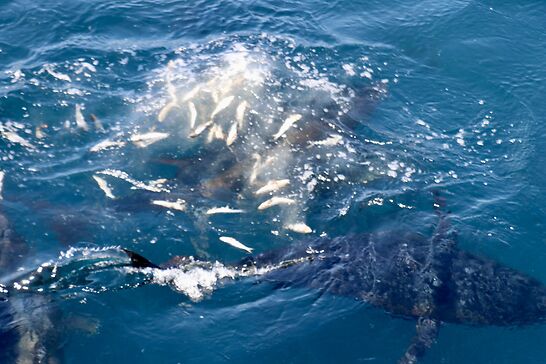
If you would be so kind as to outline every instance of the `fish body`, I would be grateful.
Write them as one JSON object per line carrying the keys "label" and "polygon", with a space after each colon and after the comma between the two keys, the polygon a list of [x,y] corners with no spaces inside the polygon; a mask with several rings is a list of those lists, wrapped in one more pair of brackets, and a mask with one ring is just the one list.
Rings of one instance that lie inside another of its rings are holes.
{"label": "fish body", "polygon": [[243,244],[234,238],[230,237],[223,236],[218,239],[221,241],[238,249],[244,250],[245,251],[249,253],[252,253],[253,249]]}
{"label": "fish body", "polygon": [[235,141],[237,137],[237,129],[238,127],[236,123],[233,123],[230,128],[227,135],[226,140],[226,145],[228,146],[232,145]]}
{"label": "fish body", "polygon": [[195,97],[199,92],[200,91],[202,86],[200,85],[198,85],[196,86],[182,97],[182,101],[184,102],[189,101]]}
{"label": "fish body", "polygon": [[213,111],[210,118],[212,121],[216,115],[229,106],[232,102],[234,98],[233,94],[232,96],[228,96],[219,101],[217,105]]}
{"label": "fish body", "polygon": [[191,129],[195,128],[195,126],[197,118],[197,111],[194,103],[190,101],[188,103],[188,108],[190,112],[190,127]]}
{"label": "fish body", "polygon": [[238,127],[242,129],[244,125],[244,120],[245,112],[248,106],[248,102],[246,101],[242,101],[238,106],[236,110],[236,120]]}
{"label": "fish body", "polygon": [[286,229],[290,230],[294,232],[304,234],[308,234],[312,232],[312,230],[309,226],[304,223],[298,222],[300,223],[296,223],[288,224],[286,225]]}
{"label": "fish body", "polygon": [[263,186],[256,191],[255,194],[258,195],[266,194],[271,192],[275,192],[289,185],[290,181],[287,179],[282,179],[280,180],[275,180],[269,181]]}
{"label": "fish body", "polygon": [[134,134],[130,137],[130,141],[135,145],[140,148],[145,148],[157,142],[167,138],[169,135],[168,133],[158,132],[150,132],[142,134]]}
{"label": "fish body", "polygon": [[191,132],[189,136],[190,138],[194,138],[200,135],[201,134],[211,126],[213,125],[213,123],[211,119],[210,121],[209,121],[198,126]]}
{"label": "fish body", "polygon": [[183,200],[179,199],[175,201],[155,200],[153,200],[151,204],[159,206],[169,209],[181,211],[185,211],[187,207],[186,202]]}
{"label": "fish body", "polygon": [[173,108],[178,107],[177,101],[175,100],[173,100],[165,105],[160,111],[158,115],[158,120],[159,122],[163,122],[166,118]]}
{"label": "fish body", "polygon": [[302,115],[298,114],[293,114],[286,118],[279,130],[274,136],[274,140],[278,139],[283,135],[298,121],[302,118]]}
{"label": "fish body", "polygon": [[241,209],[235,209],[228,207],[230,206],[225,206],[223,207],[216,207],[208,209],[206,212],[207,215],[222,214],[235,214],[244,213],[245,211]]}
{"label": "fish body", "polygon": [[265,201],[258,206],[258,210],[264,210],[274,206],[281,205],[292,205],[296,203],[297,202],[293,199],[284,197],[281,197],[275,196]]}
{"label": "fish body", "polygon": [[106,196],[107,197],[111,199],[115,199],[115,197],[113,194],[112,190],[106,181],[102,178],[96,175],[93,175],[92,177],[96,182],[99,187],[104,193]]}
{"label": "fish body", "polygon": [[78,104],[76,104],[75,109],[75,118],[77,127],[85,131],[89,131],[89,127],[82,113],[81,108],[82,110],[82,105]]}
{"label": "fish body", "polygon": [[103,141],[96,144],[89,149],[90,152],[99,152],[108,149],[119,148],[124,146],[126,142],[120,141],[115,141],[107,139]]}

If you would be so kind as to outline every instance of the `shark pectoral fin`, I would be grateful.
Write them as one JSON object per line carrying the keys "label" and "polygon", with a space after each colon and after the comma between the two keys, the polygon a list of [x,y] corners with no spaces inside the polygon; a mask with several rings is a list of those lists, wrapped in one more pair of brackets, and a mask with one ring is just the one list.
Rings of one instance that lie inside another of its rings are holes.
{"label": "shark pectoral fin", "polygon": [[399,360],[398,364],[415,364],[419,358],[423,357],[427,349],[431,347],[437,338],[439,329],[439,322],[433,319],[422,317],[418,319],[416,326],[416,333],[411,342],[403,357]]}

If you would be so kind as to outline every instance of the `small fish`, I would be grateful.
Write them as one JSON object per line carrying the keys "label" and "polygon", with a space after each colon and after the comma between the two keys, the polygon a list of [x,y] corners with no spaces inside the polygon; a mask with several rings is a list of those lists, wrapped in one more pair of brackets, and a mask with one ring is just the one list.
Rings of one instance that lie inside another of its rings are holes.
{"label": "small fish", "polygon": [[213,124],[213,125],[210,129],[209,133],[207,137],[207,143],[209,143],[213,141],[215,139],[225,139],[225,135],[221,127],[217,124]]}
{"label": "small fish", "polygon": [[185,201],[181,199],[177,199],[176,201],[155,200],[152,201],[152,204],[174,210],[183,211],[185,211],[187,206]]}
{"label": "small fish", "polygon": [[226,145],[229,146],[233,144],[237,137],[237,129],[238,127],[236,123],[233,123],[230,128],[226,139]]}
{"label": "small fish", "polygon": [[95,180],[99,187],[105,194],[108,198],[115,199],[115,197],[112,192],[111,188],[110,188],[105,180],[99,176],[93,175],[93,179]]}
{"label": "small fish", "polygon": [[138,134],[133,134],[129,140],[138,147],[145,148],[152,144],[153,144],[170,136],[168,133],[154,132],[148,132],[150,133]]}
{"label": "small fish", "polygon": [[148,185],[152,187],[163,188],[165,184],[168,180],[165,178],[160,178],[158,179],[149,181],[148,184]]}
{"label": "small fish", "polygon": [[67,82],[71,82],[71,78],[68,75],[57,72],[52,69],[51,65],[46,65],[44,68],[46,72],[47,72],[52,76],[57,79],[62,80]]}
{"label": "small fish", "polygon": [[304,223],[295,223],[293,224],[289,224],[284,227],[287,229],[298,233],[307,234],[308,234],[312,232],[312,230],[309,226]]}
{"label": "small fish", "polygon": [[223,98],[224,99],[220,100],[216,107],[213,111],[210,118],[212,121],[216,115],[220,112],[226,108],[230,105],[234,98],[234,95]]}
{"label": "small fish", "polygon": [[93,65],[87,62],[82,62],[81,64],[83,68],[85,68],[90,71],[92,72],[96,72],[96,67]]}
{"label": "small fish", "polygon": [[249,182],[250,184],[254,184],[257,180],[258,176],[264,168],[266,168],[272,164],[276,159],[276,156],[272,155],[268,156],[265,161],[262,162],[261,156],[256,153],[252,155],[255,160],[255,162],[252,168],[251,174],[249,177]]}
{"label": "small fish", "polygon": [[170,193],[170,189],[163,187],[155,181],[147,184],[141,181],[135,179],[131,177],[125,172],[120,170],[110,169],[106,169],[97,172],[98,174],[107,175],[117,178],[121,179],[131,184],[133,188],[145,190],[153,192],[165,192]]}
{"label": "small fish", "polygon": [[1,137],[6,139],[11,142],[14,143],[18,144],[31,150],[35,150],[35,146],[23,138],[15,132],[7,129],[1,123],[0,126],[0,135]]}
{"label": "small fish", "polygon": [[257,178],[261,163],[261,155],[260,155],[256,153],[252,155],[255,160],[255,162],[252,168],[251,174],[250,174],[249,178],[249,182],[250,184],[254,184]]}
{"label": "small fish", "polygon": [[98,143],[89,149],[90,152],[98,152],[103,150],[112,148],[123,147],[126,143],[122,141],[113,141],[108,139]]}
{"label": "small fish", "polygon": [[301,119],[303,115],[299,114],[293,114],[288,117],[284,122],[277,133],[274,136],[274,140],[276,140],[286,133],[290,128],[295,123]]}
{"label": "small fish", "polygon": [[246,109],[248,106],[248,102],[246,101],[242,101],[238,106],[236,110],[236,120],[239,127],[239,128],[243,128],[244,124],[244,117]]}
{"label": "small fish", "polygon": [[268,182],[262,187],[258,189],[255,193],[256,195],[260,195],[268,193],[277,191],[281,189],[290,184],[290,181],[287,179],[283,179],[279,180],[273,180]]}
{"label": "small fish", "polygon": [[77,127],[85,131],[89,131],[89,127],[83,115],[81,110],[82,106],[81,104],[76,104],[75,107],[75,118]]}
{"label": "small fish", "polygon": [[175,107],[178,107],[176,100],[173,100],[165,105],[161,110],[158,115],[158,120],[159,122],[163,122],[167,116],[170,111]]}
{"label": "small fish", "polygon": [[0,172],[0,200],[2,200],[3,199],[2,194],[3,187],[3,183],[5,175],[5,172],[1,171]]}
{"label": "small fish", "polygon": [[258,210],[264,210],[277,205],[292,205],[296,203],[297,202],[293,199],[284,197],[279,197],[275,196],[267,200],[258,206]]}
{"label": "small fish", "polygon": [[182,101],[185,102],[190,100],[194,98],[201,89],[201,85],[197,85],[191,90],[183,96]]}
{"label": "small fish", "polygon": [[212,120],[198,126],[194,131],[189,134],[190,139],[191,138],[194,138],[200,135],[201,134],[213,124]]}
{"label": "small fish", "polygon": [[206,212],[207,215],[220,214],[233,214],[244,213],[245,211],[241,209],[233,209],[228,206],[224,206],[226,207],[215,207],[208,210]]}
{"label": "small fish", "polygon": [[219,237],[219,240],[234,247],[245,251],[249,253],[252,253],[253,249],[243,244],[237,240],[231,237],[221,236],[223,237]]}
{"label": "small fish", "polygon": [[188,103],[188,107],[190,112],[190,127],[192,130],[195,126],[196,121],[197,117],[197,111],[195,106],[193,102],[189,101]]}

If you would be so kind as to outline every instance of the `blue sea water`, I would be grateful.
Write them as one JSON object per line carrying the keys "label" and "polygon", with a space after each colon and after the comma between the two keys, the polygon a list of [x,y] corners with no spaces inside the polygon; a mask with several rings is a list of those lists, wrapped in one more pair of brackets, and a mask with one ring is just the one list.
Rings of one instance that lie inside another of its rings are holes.
{"label": "blue sea water", "polygon": [[[546,215],[544,96],[546,91],[546,3],[539,1],[297,1],[51,1],[1,0],[0,9],[0,169],[4,173],[1,208],[29,249],[22,257],[14,256],[17,266],[32,269],[63,254],[69,256],[72,247],[127,247],[161,263],[176,255],[196,255],[228,264],[247,254],[217,239],[228,235],[259,252],[286,246],[304,237],[287,226],[303,222],[312,229],[311,236],[331,236],[398,228],[431,234],[436,222],[431,191],[439,191],[445,198],[461,248],[494,259],[546,282],[544,222]],[[65,363],[252,363],[393,363],[402,355],[414,333],[414,322],[398,318],[349,298],[318,294],[310,289],[275,289],[251,280],[222,281],[201,300],[179,286],[149,285],[119,291],[117,284],[126,278],[105,276],[89,283],[100,293],[66,287],[52,294],[59,320],[56,324]],[[546,325],[506,328],[446,324],[422,363],[544,363]],[[319,139],[312,138],[290,148],[273,148],[269,142],[285,119],[302,114],[302,122],[334,125]],[[230,149],[220,139],[207,144],[208,132],[190,139],[191,101],[199,124],[215,113],[225,135],[237,118],[236,108],[247,101],[244,124]],[[291,184],[282,191],[296,203],[258,211],[257,206],[268,198],[253,193],[262,185],[249,183],[253,172],[271,179],[289,179]],[[246,182],[233,194],[232,177],[223,165],[228,154],[235,154]],[[244,210],[241,214],[207,215],[208,208],[227,206]],[[138,137],[153,132],[166,137],[149,145],[139,144]],[[156,200],[185,203],[184,211],[152,204]],[[111,199],[102,191],[94,177],[102,178],[116,199]],[[329,145],[309,144],[337,135],[342,139]],[[63,323],[76,317],[85,331]],[[96,144],[107,141],[117,143],[101,150]],[[195,283],[191,277],[183,277],[185,284]],[[178,106],[168,108],[174,96]]]}

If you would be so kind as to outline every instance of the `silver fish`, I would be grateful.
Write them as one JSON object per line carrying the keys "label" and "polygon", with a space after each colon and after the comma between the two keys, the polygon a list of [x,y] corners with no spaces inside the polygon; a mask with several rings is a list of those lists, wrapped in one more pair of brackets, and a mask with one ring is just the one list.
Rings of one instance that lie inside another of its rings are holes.
{"label": "silver fish", "polygon": [[233,214],[244,213],[245,211],[241,209],[233,209],[228,206],[223,206],[225,207],[217,207],[211,208],[205,212],[207,215],[220,214]]}
{"label": "silver fish", "polygon": [[100,152],[100,151],[112,148],[118,148],[123,147],[126,143],[122,141],[113,141],[108,139],[103,141],[96,144],[89,149],[90,152]]}
{"label": "silver fish", "polygon": [[298,233],[304,234],[308,234],[312,232],[312,230],[309,226],[304,223],[299,222],[301,223],[296,223],[288,224],[284,227],[287,229]]}
{"label": "silver fish", "polygon": [[195,126],[197,117],[197,111],[195,106],[193,102],[189,101],[188,103],[188,107],[190,112],[190,127],[192,130]]}
{"label": "silver fish", "polygon": [[226,139],[226,145],[229,146],[233,144],[237,137],[237,129],[238,127],[236,123],[233,123],[230,128]]}
{"label": "silver fish", "polygon": [[129,140],[138,147],[145,148],[152,144],[153,144],[170,136],[168,133],[156,132],[150,132],[142,134],[133,134]]}
{"label": "silver fish", "polygon": [[207,122],[200,125],[189,134],[190,139],[191,138],[194,138],[200,135],[201,134],[210,127],[213,123],[213,121],[211,120]]}
{"label": "silver fish", "polygon": [[186,211],[187,206],[185,201],[181,199],[177,199],[176,201],[155,200],[152,201],[152,204],[174,210],[182,211]]}
{"label": "silver fish", "polygon": [[113,194],[111,189],[105,180],[98,176],[94,175],[91,177],[95,180],[99,187],[105,194],[108,198],[115,199],[115,197]]}
{"label": "silver fish", "polygon": [[190,100],[194,98],[198,93],[201,89],[201,85],[198,85],[196,86],[182,97],[182,101],[185,102]]}
{"label": "silver fish", "polygon": [[178,107],[176,100],[173,100],[165,105],[160,111],[158,115],[158,121],[160,122],[164,121],[169,113],[173,108]]}
{"label": "silver fish", "polygon": [[271,198],[262,203],[258,206],[258,210],[264,210],[274,206],[281,205],[292,205],[296,203],[297,202],[293,199],[284,197],[281,197],[275,196]]}
{"label": "silver fish", "polygon": [[252,253],[253,249],[243,244],[234,238],[225,236],[223,236],[218,239],[221,241],[236,248],[243,250],[249,253]]}
{"label": "silver fish", "polygon": [[232,102],[234,98],[233,94],[232,96],[230,96],[226,97],[219,101],[216,107],[213,111],[210,118],[212,121],[216,115],[229,106]]}
{"label": "silver fish", "polygon": [[281,126],[279,130],[274,136],[274,140],[276,140],[286,133],[293,125],[295,123],[301,119],[303,115],[297,114],[293,114],[286,118],[284,122]]}
{"label": "silver fish", "polygon": [[241,128],[242,129],[244,125],[244,118],[246,109],[248,106],[248,102],[246,101],[242,101],[238,106],[236,110],[236,121],[240,129]]}
{"label": "silver fish", "polygon": [[287,179],[282,179],[280,180],[275,180],[269,181],[262,187],[258,189],[255,193],[256,195],[260,195],[268,193],[277,191],[289,185],[290,181]]}
{"label": "silver fish", "polygon": [[89,127],[83,115],[81,110],[82,106],[81,104],[76,104],[75,109],[75,118],[77,127],[85,131],[89,131]]}
{"label": "silver fish", "polygon": [[211,143],[213,140],[218,139],[225,139],[225,135],[221,127],[217,124],[213,124],[209,131],[209,133],[207,137],[207,143]]}

